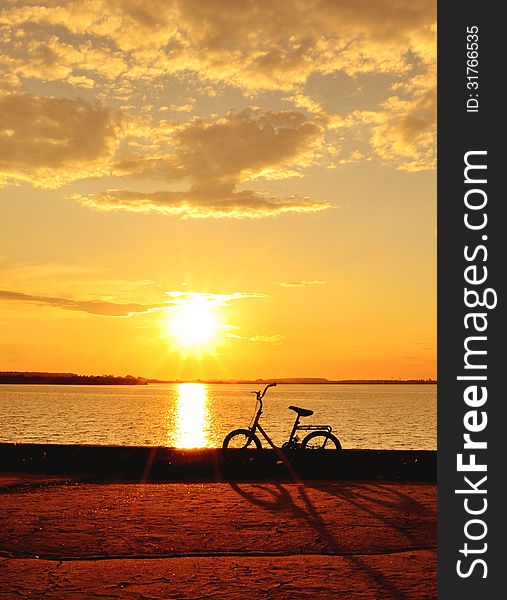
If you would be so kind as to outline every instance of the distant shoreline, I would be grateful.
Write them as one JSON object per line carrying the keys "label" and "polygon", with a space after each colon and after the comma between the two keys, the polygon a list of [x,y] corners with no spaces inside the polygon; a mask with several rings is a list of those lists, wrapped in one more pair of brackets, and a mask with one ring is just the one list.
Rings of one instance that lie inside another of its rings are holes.
{"label": "distant shoreline", "polygon": [[91,376],[79,375],[71,373],[47,373],[25,372],[0,372],[0,384],[59,385],[147,385],[148,380],[144,378],[130,376],[121,377],[109,375],[95,376]]}
{"label": "distant shoreline", "polygon": [[381,385],[392,384],[397,385],[401,384],[410,385],[419,385],[424,384],[437,385],[437,380],[336,380],[314,381],[310,379],[306,380],[285,380],[276,378],[268,380],[186,380],[164,381],[149,381],[149,383],[158,384],[166,383],[167,384],[190,383],[215,384],[237,384],[264,385],[275,381],[279,385],[370,385]]}
{"label": "distant shoreline", "polygon": [[72,373],[15,372],[0,372],[0,384],[51,385],[138,385],[161,384],[196,383],[211,384],[237,384],[264,385],[274,381],[282,385],[295,385],[299,384],[314,385],[384,385],[388,384],[397,385],[403,384],[407,385],[435,385],[438,381],[430,379],[409,379],[405,380],[381,379],[362,379],[330,380],[323,378],[286,378],[231,380],[210,379],[206,380],[197,379],[191,380],[159,380],[132,376],[94,375],[80,375]]}

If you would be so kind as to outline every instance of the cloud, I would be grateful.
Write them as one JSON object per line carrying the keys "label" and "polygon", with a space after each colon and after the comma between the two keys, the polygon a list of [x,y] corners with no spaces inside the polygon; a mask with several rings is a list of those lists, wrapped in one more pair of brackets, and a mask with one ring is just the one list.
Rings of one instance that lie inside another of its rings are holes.
{"label": "cloud", "polygon": [[162,310],[197,300],[218,307],[228,307],[232,301],[250,298],[256,299],[265,298],[264,294],[235,292],[227,294],[219,294],[175,291],[165,292],[168,299],[154,304],[124,303],[113,302],[104,300],[82,300],[23,293],[14,291],[0,290],[0,301],[14,301],[28,303],[74,311],[80,311],[95,315],[114,317],[125,317]]}
{"label": "cloud", "polygon": [[97,300],[79,300],[33,295],[12,291],[8,291],[0,290],[0,300],[8,300],[59,308],[65,310],[80,311],[95,315],[114,317],[126,317],[136,314],[147,313],[161,308],[160,306],[131,303],[119,303]]}
{"label": "cloud", "polygon": [[278,282],[279,286],[287,288],[293,288],[310,286],[315,285],[321,285],[326,283],[325,281],[317,280],[302,280],[298,281],[292,281]]}
{"label": "cloud", "polygon": [[240,292],[234,292],[227,294],[206,293],[200,292],[172,291],[166,293],[171,299],[171,303],[176,305],[188,302],[199,301],[207,302],[214,306],[228,306],[231,301],[246,299],[252,299],[266,298],[265,294],[252,292],[248,293]]}
{"label": "cloud", "polygon": [[256,335],[252,337],[249,338],[249,341],[256,343],[279,343],[285,339],[285,337],[281,335],[277,334],[273,335]]}
{"label": "cloud", "polygon": [[409,99],[398,96],[390,97],[383,105],[383,111],[378,114],[375,124],[372,129],[371,143],[374,150],[381,158],[395,164],[400,169],[410,171],[418,171],[431,169],[435,168],[436,152],[436,146],[435,142],[437,109],[436,100],[436,87],[432,85],[414,89]]}
{"label": "cloud", "polygon": [[[322,143],[323,129],[298,111],[262,111],[256,107],[251,107],[238,112],[230,111],[223,117],[206,119],[196,118],[178,126],[174,126],[170,132],[164,130],[163,135],[170,134],[171,153],[164,156],[127,155],[115,164],[116,174],[158,177],[170,181],[189,178],[197,187],[208,186],[221,187],[228,184],[242,182],[261,177],[276,179],[298,174],[301,169],[312,164]],[[156,130],[150,130],[149,135],[156,136]]]}
{"label": "cloud", "polygon": [[175,112],[192,112],[195,106],[195,102],[196,102],[195,98],[188,98],[186,103],[177,104],[175,103],[159,107],[160,112],[170,111]]}
{"label": "cloud", "polygon": [[376,158],[400,170],[411,171],[434,170],[436,158],[436,142],[437,109],[436,86],[433,76],[427,73],[409,78],[406,82],[394,85],[392,91],[397,93],[387,98],[376,111],[354,111],[342,119],[338,114],[328,118],[328,127],[341,133],[348,131],[349,137],[367,138],[369,147],[362,150],[356,149],[347,157],[338,159],[340,164],[344,164]]}
{"label": "cloud", "polygon": [[[67,297],[68,290],[72,290],[72,296],[100,300],[110,300],[121,293],[121,301],[125,303],[131,302],[136,303],[136,298],[141,295],[145,299],[144,303],[156,303],[159,299],[162,292],[161,284],[149,279],[128,279],[115,277],[108,268],[93,268],[88,265],[65,264],[54,262],[33,263],[4,261],[0,260],[0,279],[4,288],[10,290],[23,290],[33,296],[47,296],[47,290],[51,290],[51,297]],[[97,290],[100,290],[100,296],[97,296]]]}
{"label": "cloud", "polygon": [[111,111],[106,108],[91,105],[85,101],[46,97],[39,97],[28,94],[11,94],[0,97],[0,181],[29,181],[39,187],[56,187],[74,179],[104,174],[116,149],[119,123]]}
{"label": "cloud", "polygon": [[123,210],[138,212],[150,212],[196,219],[213,218],[259,218],[280,215],[286,213],[307,213],[320,211],[330,207],[328,203],[312,200],[306,197],[300,197],[276,198],[254,192],[225,192],[214,197],[210,192],[197,193],[193,192],[164,192],[142,193],[119,190],[110,190],[101,194],[82,196],[74,196],[82,205],[104,211]]}
{"label": "cloud", "polygon": [[[315,0],[309,4],[298,0],[279,2],[260,0],[233,3],[232,10],[230,0],[149,0],[93,0],[60,1],[13,4],[4,10],[1,22],[18,34],[5,39],[11,54],[26,52],[37,24],[36,32],[40,38],[51,39],[57,35],[75,36],[76,51],[84,55],[85,41],[95,50],[112,48],[111,60],[118,54],[129,67],[120,71],[125,79],[153,79],[169,74],[185,77],[191,72],[202,81],[221,82],[247,90],[276,89],[291,90],[305,83],[312,74],[343,71],[353,75],[366,72],[401,72],[408,69],[413,56],[427,63],[434,53],[434,27],[436,7],[434,0],[356,0]],[[60,60],[70,53],[57,48],[58,61],[46,58],[40,62],[56,76],[68,77],[67,68],[74,76],[81,73],[83,67],[77,59]],[[102,77],[108,61],[96,61],[96,73]],[[84,63],[84,69],[93,70],[94,61]]]}
{"label": "cloud", "polygon": [[245,217],[251,218],[277,215],[288,212],[313,212],[329,208],[329,203],[298,196],[279,198],[261,191],[238,189],[239,185],[250,184],[260,178],[271,180],[301,175],[304,168],[313,164],[322,146],[323,134],[322,128],[297,111],[262,111],[251,107],[238,113],[231,111],[221,118],[209,119],[194,119],[174,129],[171,139],[172,152],[162,156],[126,155],[114,165],[115,173],[146,178],[157,178],[171,182],[179,180],[190,183],[190,188],[182,191],[134,192],[126,190],[110,190],[99,194],[75,197],[84,205],[101,210],[128,210],[136,212],[155,212],[195,218],[220,217],[240,218]]}
{"label": "cloud", "polygon": [[111,81],[123,75],[128,69],[127,57],[113,50],[99,40],[91,38],[75,43],[63,42],[54,31],[32,26],[29,33],[20,28],[16,31],[25,35],[18,36],[9,44],[4,44],[4,53],[1,62],[7,71],[19,79],[34,79],[42,81],[63,81],[73,86],[84,88],[94,88],[102,80]]}
{"label": "cloud", "polygon": [[[105,210],[152,211],[196,217],[268,216],[292,211],[312,212],[329,206],[307,198],[277,198],[261,190],[249,191],[252,181],[301,175],[305,167],[323,162],[343,144],[335,140],[335,146],[324,141],[325,133],[347,129],[348,136],[362,135],[368,138],[369,149],[353,148],[348,155],[338,155],[331,166],[376,158],[407,171],[434,168],[436,9],[435,0],[313,0],[310,4],[296,0],[254,0],[230,4],[230,0],[50,0],[8,3],[0,15],[0,73],[9,95],[0,97],[0,182],[29,181],[38,186],[56,187],[79,178],[112,174],[182,182],[180,191],[138,195],[134,200],[125,189],[83,198],[84,204]],[[313,77],[338,75],[344,73],[360,87],[362,75],[388,75],[393,86],[391,96],[375,111],[340,115],[326,114],[325,98],[311,93]],[[180,119],[203,105],[201,96],[229,94],[232,87],[248,99],[272,89],[310,116],[294,111],[229,113],[222,118],[194,119],[182,124],[158,119],[162,116]],[[94,98],[138,111],[138,119],[123,117],[121,132],[118,116],[108,109],[83,101],[48,96],[53,93]],[[25,86],[33,92],[34,84],[46,98],[17,93]],[[137,153],[115,155],[121,140]],[[409,78],[411,89],[395,89]]]}
{"label": "cloud", "polygon": [[267,343],[278,344],[282,342],[285,338],[285,336],[277,334],[271,335],[263,335],[265,334],[251,336],[253,337],[246,338],[237,334],[231,333],[227,333],[226,337],[236,340],[238,340],[255,343]]}

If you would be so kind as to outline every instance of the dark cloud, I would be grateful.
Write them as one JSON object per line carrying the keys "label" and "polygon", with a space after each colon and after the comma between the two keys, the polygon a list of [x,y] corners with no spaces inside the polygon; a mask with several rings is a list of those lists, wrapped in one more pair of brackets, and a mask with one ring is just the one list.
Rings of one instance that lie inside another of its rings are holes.
{"label": "dark cloud", "polygon": [[329,208],[328,203],[300,196],[279,198],[260,191],[238,190],[241,184],[252,184],[257,178],[280,179],[299,174],[303,168],[313,163],[322,143],[323,130],[301,113],[294,111],[272,111],[262,112],[256,109],[248,109],[238,113],[231,112],[221,118],[210,120],[195,119],[177,128],[171,141],[173,152],[163,157],[128,156],[116,164],[114,172],[142,177],[155,177],[169,181],[182,180],[190,182],[190,189],[183,191],[163,191],[151,193],[141,193],[124,190],[109,190],[104,193],[78,198],[83,204],[105,210],[121,209],[142,212],[152,211],[198,218],[215,217],[263,217],[289,212],[313,212]]}
{"label": "dark cloud", "polygon": [[97,106],[93,106],[85,101],[46,97],[39,97],[28,94],[9,94],[0,97],[0,180],[26,180],[43,187],[56,187],[68,181],[88,176],[104,174],[109,168],[109,163],[117,145],[118,122],[111,110]]}
{"label": "dark cloud", "polygon": [[146,313],[161,308],[156,305],[145,305],[134,303],[117,303],[105,301],[87,300],[77,300],[62,298],[58,298],[26,294],[13,291],[6,291],[0,290],[0,300],[8,300],[54,307],[67,310],[79,311],[97,315],[115,317],[125,317],[135,314]]}

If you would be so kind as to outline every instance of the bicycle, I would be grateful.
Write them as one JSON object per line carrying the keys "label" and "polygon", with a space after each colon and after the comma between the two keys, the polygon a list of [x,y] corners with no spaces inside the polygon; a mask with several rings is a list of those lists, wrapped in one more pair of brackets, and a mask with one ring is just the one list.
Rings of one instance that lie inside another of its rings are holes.
{"label": "bicycle", "polygon": [[[340,441],[332,432],[332,427],[328,425],[300,425],[300,419],[312,415],[314,411],[291,405],[288,408],[296,413],[296,418],[289,439],[282,446],[282,450],[332,450],[336,451],[342,449]],[[272,441],[259,422],[263,409],[263,399],[268,389],[277,385],[276,383],[269,383],[262,392],[258,391],[250,392],[256,394],[256,409],[251,425],[247,428],[241,428],[231,431],[224,439],[222,447],[226,457],[231,461],[233,457],[244,458],[244,454],[237,451],[244,450],[261,450],[262,444],[256,433],[257,429],[273,449],[278,451],[279,449]],[[298,431],[311,431],[301,442],[297,435]]]}

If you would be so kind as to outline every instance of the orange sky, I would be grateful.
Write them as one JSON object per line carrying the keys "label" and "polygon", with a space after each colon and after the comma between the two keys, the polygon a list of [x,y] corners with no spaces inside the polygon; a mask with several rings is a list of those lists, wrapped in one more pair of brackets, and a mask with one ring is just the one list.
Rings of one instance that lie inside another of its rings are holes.
{"label": "orange sky", "polygon": [[200,1],[73,0],[65,2],[7,2],[0,18],[0,140],[0,186],[2,217],[0,224],[0,370],[36,370],[128,374],[165,378],[253,378],[318,376],[333,378],[428,378],[436,375],[435,3],[385,0],[299,2],[258,0],[254,2]]}

